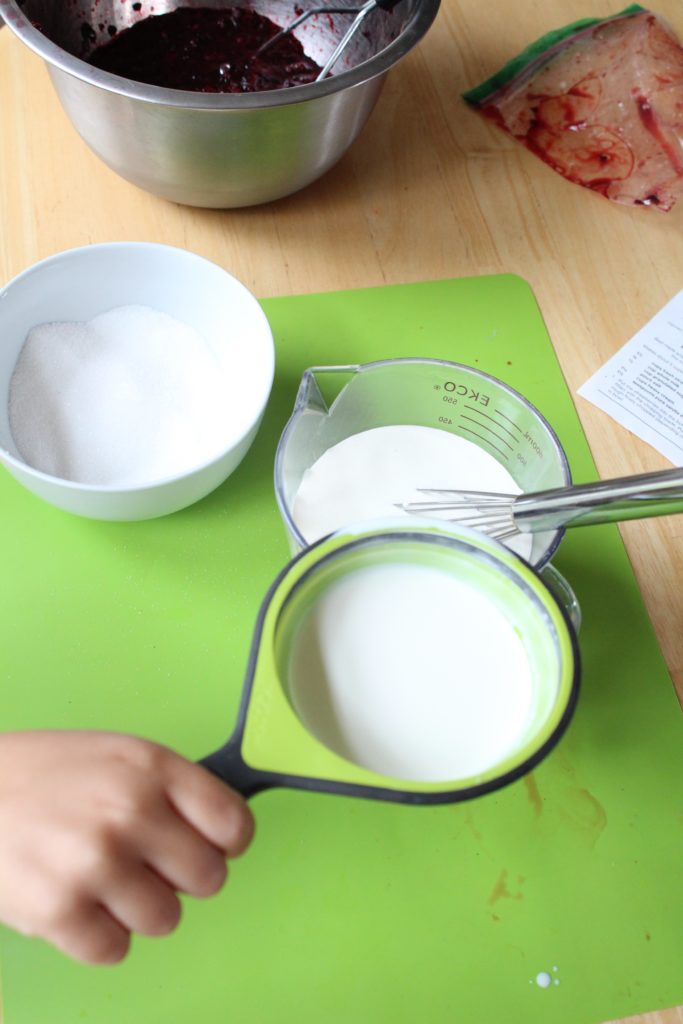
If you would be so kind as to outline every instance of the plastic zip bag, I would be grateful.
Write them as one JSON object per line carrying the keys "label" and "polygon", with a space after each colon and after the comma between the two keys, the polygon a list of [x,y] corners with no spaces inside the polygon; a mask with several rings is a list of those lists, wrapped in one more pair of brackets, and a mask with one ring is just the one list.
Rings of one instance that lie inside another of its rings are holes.
{"label": "plastic zip bag", "polygon": [[585,19],[544,35],[481,85],[463,94],[466,101],[567,179],[623,204],[653,206],[668,212],[683,192],[683,50],[673,32],[652,12],[635,4],[608,19]]}

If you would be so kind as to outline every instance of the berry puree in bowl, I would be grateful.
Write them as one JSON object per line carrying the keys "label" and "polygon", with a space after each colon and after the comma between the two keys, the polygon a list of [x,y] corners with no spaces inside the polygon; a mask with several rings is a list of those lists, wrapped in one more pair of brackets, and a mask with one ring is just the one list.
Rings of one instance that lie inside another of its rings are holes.
{"label": "berry puree in bowl", "polygon": [[322,69],[305,54],[301,43],[289,33],[259,56],[258,48],[281,29],[267,17],[246,9],[179,8],[171,12],[142,19],[93,51],[87,60],[93,66],[137,82],[170,88],[208,93],[242,93],[286,88],[313,82]]}

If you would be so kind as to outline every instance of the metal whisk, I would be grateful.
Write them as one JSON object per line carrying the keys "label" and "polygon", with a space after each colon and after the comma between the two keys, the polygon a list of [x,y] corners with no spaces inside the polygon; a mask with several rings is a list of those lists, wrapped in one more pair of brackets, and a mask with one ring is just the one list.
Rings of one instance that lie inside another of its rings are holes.
{"label": "metal whisk", "polygon": [[[437,500],[402,504],[397,506],[408,513],[424,515],[438,512],[440,517],[476,528],[499,540],[504,540],[521,533],[533,533],[570,527],[667,515],[683,511],[683,467],[675,469],[547,490],[516,496],[502,493],[445,489],[419,489],[421,493],[435,496]],[[444,516],[449,512],[458,513],[452,516]]]}
{"label": "metal whisk", "polygon": [[353,38],[359,30],[366,17],[376,8],[386,11],[391,11],[400,0],[368,0],[359,7],[338,7],[325,5],[312,8],[305,11],[285,26],[277,33],[260,46],[257,52],[258,56],[273,46],[282,38],[290,33],[306,20],[315,15],[351,15],[354,19],[342,38],[328,58],[315,80],[320,81],[327,76]]}

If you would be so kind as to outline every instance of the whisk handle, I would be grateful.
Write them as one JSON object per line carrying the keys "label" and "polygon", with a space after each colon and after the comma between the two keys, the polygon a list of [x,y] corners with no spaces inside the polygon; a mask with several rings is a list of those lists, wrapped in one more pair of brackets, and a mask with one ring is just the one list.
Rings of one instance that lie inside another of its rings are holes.
{"label": "whisk handle", "polygon": [[377,7],[385,11],[392,11],[394,8],[401,0],[375,0]]}
{"label": "whisk handle", "polygon": [[683,511],[683,467],[668,470],[543,491],[520,496],[513,501],[513,518],[515,526],[522,532],[539,532],[566,526],[570,527],[659,516]]}

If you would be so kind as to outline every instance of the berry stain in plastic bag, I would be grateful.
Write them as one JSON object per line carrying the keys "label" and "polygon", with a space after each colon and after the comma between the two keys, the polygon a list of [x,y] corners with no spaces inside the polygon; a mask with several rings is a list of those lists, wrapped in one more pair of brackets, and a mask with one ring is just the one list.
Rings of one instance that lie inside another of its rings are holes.
{"label": "berry stain in plastic bag", "polygon": [[545,36],[481,86],[465,94],[465,100],[569,180],[593,190],[620,204],[653,206],[669,211],[683,191],[683,49],[671,31],[652,13],[635,5],[615,17],[601,21],[581,22]]}

